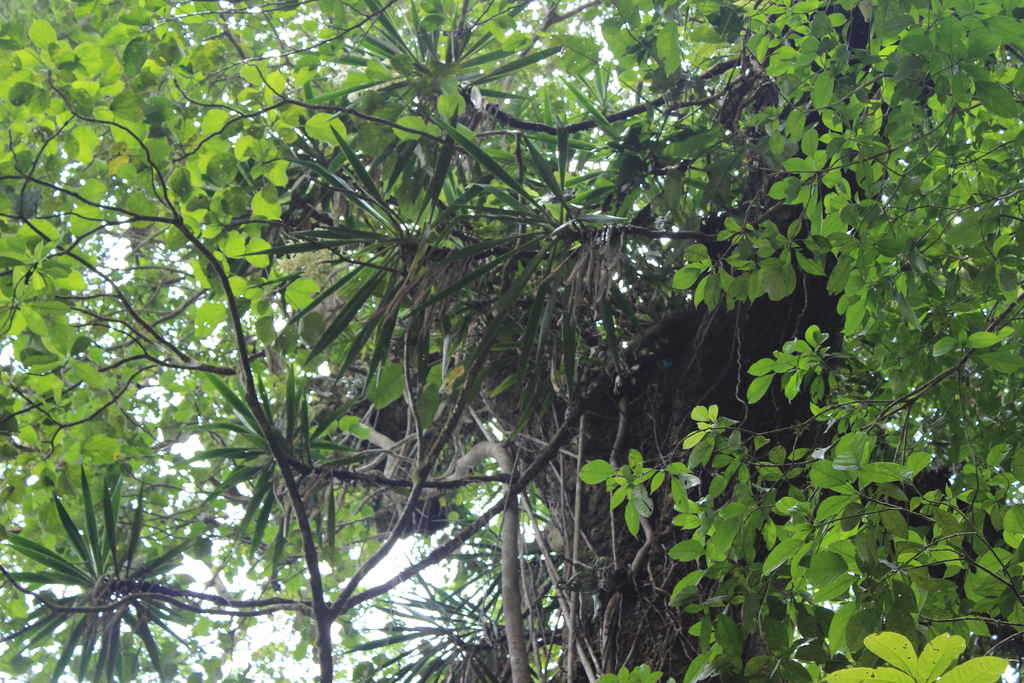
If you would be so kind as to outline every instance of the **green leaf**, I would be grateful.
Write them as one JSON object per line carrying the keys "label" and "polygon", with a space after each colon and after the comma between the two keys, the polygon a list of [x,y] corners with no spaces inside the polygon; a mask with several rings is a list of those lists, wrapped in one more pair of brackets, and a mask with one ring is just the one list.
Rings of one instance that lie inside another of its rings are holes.
{"label": "green leaf", "polygon": [[615,475],[615,471],[607,461],[598,459],[587,463],[580,469],[580,478],[586,483],[591,485],[601,483]]}
{"label": "green leaf", "polygon": [[465,107],[465,101],[462,95],[455,93],[446,93],[439,96],[437,102],[438,112],[447,119],[457,116]]}
{"label": "green leaf", "polygon": [[42,19],[35,19],[29,28],[28,35],[31,41],[41,48],[46,48],[57,41],[57,36],[56,32],[48,22]]}
{"label": "green leaf", "polygon": [[1003,373],[1012,373],[1024,368],[1024,359],[1017,355],[1007,351],[997,351],[979,355],[978,358],[987,365],[998,372]]}
{"label": "green leaf", "polygon": [[963,652],[966,646],[966,642],[961,636],[948,634],[940,634],[925,645],[918,659],[918,664],[915,676],[918,683],[931,683],[944,673],[952,663],[956,661]]}
{"label": "green leaf", "polygon": [[803,539],[795,536],[791,536],[784,539],[774,547],[765,559],[762,568],[762,573],[766,575],[772,573],[780,566],[792,558],[804,545]]}
{"label": "green leaf", "polygon": [[744,640],[736,623],[727,615],[721,615],[716,619],[714,631],[716,641],[726,655],[738,657],[742,656]]}
{"label": "green leaf", "polygon": [[939,679],[941,683],[994,683],[1002,677],[1009,667],[1009,663],[1005,658],[991,657],[977,657],[955,667],[943,675]]}
{"label": "green leaf", "polygon": [[981,81],[975,81],[975,92],[978,99],[986,109],[997,116],[1015,119],[1019,117],[1021,109],[1009,90],[997,83]]}
{"label": "green leaf", "polygon": [[864,640],[864,646],[885,661],[912,676],[916,675],[918,667],[918,657],[912,644],[906,637],[898,633],[886,631],[867,636]]}
{"label": "green leaf", "polygon": [[812,554],[810,567],[805,575],[809,583],[813,586],[820,588],[827,586],[847,575],[849,568],[846,561],[842,556],[830,551],[823,551]]}
{"label": "green leaf", "polygon": [[854,667],[830,673],[825,679],[831,683],[915,683],[912,677],[900,670],[887,667],[871,668]]}
{"label": "green leaf", "polygon": [[753,378],[748,387],[746,397],[748,402],[752,404],[758,402],[767,392],[770,387],[771,382],[774,377],[773,373]]}
{"label": "green leaf", "polygon": [[825,70],[815,75],[812,96],[812,105],[818,109],[824,108],[832,103],[835,81]]}
{"label": "green leaf", "polygon": [[630,492],[630,503],[642,517],[650,517],[653,512],[653,502],[650,496],[642,485],[633,487]]}
{"label": "green leaf", "polygon": [[7,99],[10,105],[18,107],[26,105],[38,90],[34,85],[28,82],[22,81],[14,84],[9,90]]}
{"label": "green leaf", "polygon": [[369,383],[366,390],[367,396],[377,409],[382,409],[389,405],[403,395],[406,384],[404,372],[401,363],[391,363],[382,367]]}
{"label": "green leaf", "polygon": [[692,539],[677,542],[669,551],[669,557],[681,562],[688,562],[693,561],[705,555],[704,548],[698,540]]}
{"label": "green leaf", "polygon": [[[143,36],[139,36],[129,41],[122,53],[122,63],[127,76],[133,77],[139,74],[149,54],[149,39]],[[141,98],[138,105],[141,107]]]}
{"label": "green leaf", "polygon": [[971,349],[984,348],[991,346],[1000,342],[1002,338],[998,335],[992,332],[981,331],[973,333],[969,336],[966,343],[966,347]]}
{"label": "green leaf", "polygon": [[635,537],[637,537],[640,529],[640,514],[634,505],[630,504],[625,507],[624,515],[628,531]]}
{"label": "green leaf", "polygon": [[310,116],[305,123],[304,127],[308,135],[322,142],[330,144],[334,144],[339,137],[343,138],[347,136],[347,132],[343,123],[338,117],[322,112]]}
{"label": "green leaf", "polygon": [[122,479],[119,475],[112,487],[104,487],[103,506],[105,541],[105,549],[111,555],[115,576],[120,577],[120,569],[117,551],[117,529],[120,506],[120,495],[122,483]]}
{"label": "green leaf", "polygon": [[656,41],[656,47],[658,56],[663,62],[666,75],[671,75],[680,68],[682,56],[679,43],[678,28],[675,22],[667,22],[662,28],[658,34]]}
{"label": "green leaf", "polygon": [[778,258],[769,258],[762,261],[760,265],[761,282],[770,299],[774,301],[780,301],[794,292],[796,285],[796,274],[791,264]]}
{"label": "green leaf", "polygon": [[102,389],[106,387],[106,380],[102,374],[94,368],[91,364],[79,361],[71,361],[71,365],[74,369],[75,373],[85,384],[94,389]]}

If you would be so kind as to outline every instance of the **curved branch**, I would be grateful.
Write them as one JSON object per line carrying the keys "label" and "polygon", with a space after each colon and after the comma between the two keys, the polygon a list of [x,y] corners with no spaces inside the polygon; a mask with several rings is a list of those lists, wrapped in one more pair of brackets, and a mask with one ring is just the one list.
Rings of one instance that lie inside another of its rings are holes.
{"label": "curved branch", "polygon": [[[443,561],[486,526],[490,520],[504,509],[506,501],[502,500],[486,510],[472,523],[465,527],[422,559],[398,573],[392,579],[337,603],[334,607],[336,615],[344,614],[357,605],[386,593],[428,567]],[[597,394],[600,386],[595,382],[585,393],[580,395],[568,411],[555,435],[530,466],[510,486],[506,496],[519,496],[528,486],[548,465],[564,444],[568,441],[572,431],[571,425],[575,423],[583,413],[591,398]]]}

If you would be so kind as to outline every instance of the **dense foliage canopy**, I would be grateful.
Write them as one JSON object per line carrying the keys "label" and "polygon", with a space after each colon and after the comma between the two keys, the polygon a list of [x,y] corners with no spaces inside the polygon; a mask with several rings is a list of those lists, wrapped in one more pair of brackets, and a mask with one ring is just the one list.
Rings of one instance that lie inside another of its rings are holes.
{"label": "dense foliage canopy", "polygon": [[0,473],[0,671],[20,679],[413,681],[654,680],[745,682],[932,683],[959,660],[943,683],[992,683],[1024,647],[1024,450],[1020,427],[1024,372],[1024,208],[1024,5],[1018,0],[649,0],[520,2],[516,0],[10,0],[0,5],[0,378]]}

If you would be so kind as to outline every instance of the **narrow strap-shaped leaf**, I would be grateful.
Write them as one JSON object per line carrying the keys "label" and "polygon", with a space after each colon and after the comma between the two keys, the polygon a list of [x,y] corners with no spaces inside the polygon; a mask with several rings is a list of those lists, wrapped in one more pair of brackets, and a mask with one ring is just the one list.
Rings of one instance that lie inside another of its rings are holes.
{"label": "narrow strap-shaped leaf", "polygon": [[615,320],[607,297],[602,297],[598,303],[598,307],[602,318],[602,325],[604,329],[606,340],[606,347],[617,371],[621,369],[619,357],[619,342],[615,327]]}
{"label": "narrow strap-shaped leaf", "polygon": [[[24,649],[31,649],[37,646],[44,641],[52,639],[52,633],[62,624],[71,619],[74,615],[70,613],[55,613],[41,619],[27,631],[23,635],[23,637],[30,637]],[[68,605],[73,602],[73,599],[58,600],[58,604]]]}
{"label": "narrow strap-shaped leaf", "polygon": [[523,395],[529,398],[520,414],[520,418],[513,433],[517,434],[526,428],[534,417],[546,414],[557,393],[553,391],[540,391],[538,387],[542,377],[540,373],[536,373],[532,376],[530,384]]}
{"label": "narrow strap-shaped leaf", "polygon": [[537,336],[538,342],[538,351],[542,351],[545,341],[548,337],[551,325],[554,320],[554,311],[559,299],[557,292],[564,274],[563,268],[560,265],[551,276],[551,293],[547,298],[544,311],[541,317],[540,324],[540,330]]}
{"label": "narrow strap-shaped leaf", "polygon": [[417,214],[421,220],[425,214],[429,219],[432,210],[436,206],[442,190],[447,180],[449,169],[453,155],[453,150],[447,146],[442,146],[439,150],[435,161],[430,183],[427,187]]}
{"label": "narrow strap-shaped leaf", "polygon": [[636,313],[635,309],[618,287],[613,280],[609,282],[609,289],[611,294],[620,310],[626,315],[638,335],[642,338],[644,333],[640,322]]}
{"label": "narrow strap-shaped leaf", "polygon": [[544,311],[549,288],[545,283],[537,292],[529,313],[523,335],[520,340],[521,348],[514,386],[521,388],[532,357],[534,345],[537,338],[537,333],[541,326],[541,317]]}
{"label": "narrow strap-shaped leaf", "polygon": [[420,638],[425,635],[418,629],[399,634],[393,635],[358,645],[347,650],[346,653],[350,653],[366,651],[373,651],[382,648]]}
{"label": "narrow strap-shaped leaf", "polygon": [[459,65],[466,68],[471,67],[480,66],[512,56],[517,53],[510,51],[499,49],[484,53],[471,58],[462,60]]}
{"label": "narrow strap-shaped leaf", "polygon": [[87,618],[83,615],[75,625],[64,641],[60,655],[55,665],[51,679],[51,683],[57,683],[74,653],[74,651],[78,644],[87,625]]}
{"label": "narrow strap-shaped leaf", "polygon": [[411,313],[414,315],[428,307],[450,296],[456,292],[465,289],[466,286],[480,277],[503,264],[505,260],[499,259],[494,259],[489,262],[436,293],[417,306]]}
{"label": "narrow strap-shaped leaf", "polygon": [[526,145],[530,152],[534,165],[543,181],[547,186],[550,191],[560,203],[564,204],[563,190],[547,160],[542,153],[528,137],[524,136],[520,138]]}
{"label": "narrow strap-shaped leaf", "polygon": [[[613,139],[618,137],[618,134],[612,129],[611,124],[605,117],[601,111],[594,105],[590,98],[577,89],[572,83],[565,79],[562,79],[564,84],[573,94],[580,105],[584,107],[593,119],[603,131]],[[564,129],[564,125],[558,128]]]}
{"label": "narrow strap-shaped leaf", "polygon": [[[106,673],[110,667],[110,659],[112,655],[114,638],[104,626],[100,640],[100,647],[93,672],[92,683],[101,683]],[[112,683],[112,679],[108,679],[109,683]]]}
{"label": "narrow strap-shaped leaf", "polygon": [[[290,159],[295,163],[311,169],[330,187],[343,193],[346,197],[379,220],[383,224],[393,228],[395,227],[389,211],[372,184],[372,180],[359,160],[355,157],[357,165],[353,169],[363,182],[363,178],[368,179],[371,184],[370,188],[363,188],[370,196],[369,201],[351,185],[342,178],[317,162],[312,160],[294,157]],[[336,139],[345,146],[344,151],[347,147],[342,137],[335,131]],[[346,159],[351,162],[353,157],[346,153]]]}
{"label": "narrow strap-shaped leaf", "polygon": [[389,82],[393,79],[388,79],[363,83],[328,92],[321,95],[306,99],[306,103],[312,105],[329,103],[342,98],[348,95],[362,90],[371,89]]}
{"label": "narrow strap-shaped leaf", "polygon": [[272,425],[273,433],[279,444],[284,437],[277,428],[273,426],[276,422],[275,417],[272,413],[272,404],[261,374],[256,374],[254,378],[260,405],[264,413],[267,424]]}
{"label": "narrow strap-shaped leaf", "polygon": [[343,368],[349,368],[353,364],[360,354],[367,341],[375,329],[375,325],[366,325],[361,328],[354,337],[344,361],[342,365]]}
{"label": "narrow strap-shaped leaf", "polygon": [[310,448],[309,411],[308,402],[302,399],[300,406],[299,413],[299,429],[298,440],[302,455],[308,459],[311,457]]}
{"label": "narrow strap-shaped leaf", "polygon": [[163,670],[160,657],[160,650],[153,636],[146,619],[140,617],[136,631],[143,642],[151,662],[161,681],[166,680]]}
{"label": "narrow strap-shaped leaf", "polygon": [[269,484],[272,470],[269,466],[261,470],[255,485],[251,487],[252,495],[247,505],[242,519],[238,527],[238,534],[244,534],[250,522],[255,516],[264,498],[273,493]]}
{"label": "narrow strap-shaped leaf", "polygon": [[267,494],[264,496],[261,507],[256,518],[254,529],[251,537],[248,555],[250,562],[255,556],[257,551],[261,546],[266,527],[275,502],[275,498],[272,494],[272,490],[268,487]]}
{"label": "narrow strap-shaped leaf", "polygon": [[[311,159],[307,159],[300,157],[294,157],[289,160],[296,164],[307,168],[313,171],[325,183],[333,189],[349,193],[356,194],[355,188],[335,173],[336,169],[325,167],[319,162]],[[339,158],[347,159],[347,157],[343,157],[339,154]]]}
{"label": "narrow strap-shaped leaf", "polygon": [[190,462],[224,458],[229,459],[251,459],[265,455],[264,451],[251,448],[231,447],[223,447],[197,451],[195,456],[187,461]]}
{"label": "narrow strap-shaped leaf", "polygon": [[361,160],[355,153],[344,138],[335,131],[335,137],[339,146],[345,155],[349,162],[349,166],[358,178],[363,189],[378,205],[385,206],[385,200],[378,192],[375,181],[368,173]]}
{"label": "narrow strap-shaped leaf", "polygon": [[[384,195],[390,195],[395,185],[407,170],[415,157],[419,143],[417,140],[404,140],[396,145],[397,152],[393,155],[394,159],[392,171],[383,187],[383,191]],[[344,152],[341,152],[338,157],[344,157]]]}
{"label": "narrow strap-shaped leaf", "polygon": [[376,20],[385,31],[397,44],[401,46],[406,53],[411,54],[411,52],[405,45],[405,39],[395,26],[387,14],[385,9],[381,7],[377,0],[365,0],[366,4],[376,16]]}
{"label": "narrow strap-shaped leaf", "polygon": [[248,431],[256,435],[262,435],[255,418],[244,401],[228,387],[226,383],[217,376],[210,374],[205,374],[209,382],[216,388]]}
{"label": "narrow strap-shaped leaf", "polygon": [[120,672],[122,669],[122,655],[120,635],[117,631],[109,634],[107,638],[110,642],[110,649],[105,669],[105,680],[112,683],[115,679],[115,672]]}
{"label": "narrow strap-shaped leaf", "polygon": [[486,352],[503,327],[508,323],[507,317],[512,306],[518,299],[538,267],[547,255],[547,247],[545,244],[526,265],[517,279],[512,282],[508,289],[499,299],[495,308],[495,317],[488,326],[472,356],[464,363],[468,367],[473,366],[480,354]]}
{"label": "narrow strap-shaped leaf", "polygon": [[[437,263],[440,265],[464,261],[473,257],[482,252],[519,240],[526,240],[532,243],[540,239],[544,235],[541,233],[522,233],[491,239],[480,241],[454,250]],[[508,253],[512,253],[511,249]]]}
{"label": "narrow strap-shaped leaf", "polygon": [[52,585],[56,584],[71,585],[77,585],[79,580],[75,577],[55,570],[54,571],[40,572],[33,571],[21,572],[10,572],[10,575],[21,583],[32,583],[42,585]]}
{"label": "narrow strap-shaped leaf", "polygon": [[438,119],[434,121],[440,126],[472,157],[499,180],[504,183],[515,192],[529,199],[534,205],[540,207],[537,203],[522,185],[505,170],[498,162],[467,136],[442,120]]}
{"label": "narrow strap-shaped leaf", "polygon": [[19,535],[11,534],[7,540],[8,544],[20,553],[49,568],[76,578],[78,585],[87,586],[92,584],[92,578],[59,555],[38,543]]}
{"label": "narrow strap-shaped leaf", "polygon": [[[96,640],[98,636],[98,631],[94,628],[87,628],[84,633],[84,638],[83,643],[78,661],[76,675],[79,682],[83,681],[86,676]],[[87,615],[86,620],[90,622],[90,625],[94,625],[94,620]]]}
{"label": "narrow strap-shaped leaf", "polygon": [[180,565],[180,557],[193,543],[195,539],[189,538],[189,539],[168,549],[146,564],[144,575],[147,577],[158,576]]}
{"label": "narrow strap-shaped leaf", "polygon": [[320,417],[316,428],[311,435],[311,439],[316,439],[327,429],[333,427],[336,420],[345,415],[352,406],[356,403],[358,399],[353,399],[324,417]]}
{"label": "narrow strap-shaped leaf", "polygon": [[273,549],[271,567],[276,568],[281,566],[284,556],[284,552],[286,547],[287,535],[287,531],[282,523],[279,527],[273,543]]}
{"label": "narrow strap-shaped leaf", "polygon": [[476,184],[472,184],[467,188],[457,197],[452,200],[444,210],[433,219],[432,228],[436,231],[440,232],[438,228],[445,227],[449,230],[453,228],[457,221],[450,220],[456,216],[467,207],[475,199],[484,192],[489,190],[489,187]]}
{"label": "narrow strap-shaped leaf", "polygon": [[484,75],[470,80],[468,85],[478,85],[489,82],[518,71],[525,67],[541,61],[560,52],[562,47],[555,47],[531,53],[525,56],[507,63]]}
{"label": "narrow strap-shaped leaf", "polygon": [[[562,328],[563,371],[568,395],[571,401],[574,395],[574,384],[576,368],[576,356],[578,337],[575,323],[571,320],[571,313],[563,305]],[[567,289],[565,295],[567,303],[571,293]]]}
{"label": "narrow strap-shaped leaf", "polygon": [[89,553],[84,540],[78,529],[55,493],[53,499],[55,505],[66,536],[72,548],[81,561],[95,568],[92,558]]}
{"label": "narrow strap-shaped leaf", "polygon": [[126,554],[124,564],[125,574],[127,577],[139,545],[143,520],[143,504],[144,486],[140,485],[130,531],[128,547]]}
{"label": "narrow strap-shaped leaf", "polygon": [[118,475],[112,487],[104,488],[104,526],[108,548],[111,555],[115,574],[119,579],[119,564],[117,552],[117,530],[120,512],[123,477]]}
{"label": "narrow strap-shaped leaf", "polygon": [[[510,222],[519,223],[535,221],[540,222],[551,222],[550,216],[546,215],[546,210],[542,208],[539,213],[533,206],[528,206],[500,188],[492,186],[485,186],[489,194],[493,195],[495,199],[499,201],[504,211],[491,207],[487,209],[497,216],[502,215],[508,216]],[[541,207],[535,202],[536,206]]]}
{"label": "narrow strap-shaped leaf", "polygon": [[569,136],[567,128],[561,120],[558,120],[558,125],[556,126],[557,136],[557,151],[559,174],[560,177],[559,182],[560,186],[564,188],[565,186],[568,163],[571,155],[569,145]]}
{"label": "narrow strap-shaped leaf", "polygon": [[310,351],[306,363],[308,367],[314,358],[335,340],[348,326],[376,289],[383,275],[383,271],[376,271],[369,276],[361,288],[356,292],[352,296],[330,324]]}
{"label": "narrow strap-shaped leaf", "polygon": [[293,325],[300,319],[309,312],[313,310],[318,306],[327,298],[336,292],[362,273],[362,269],[354,268],[350,272],[339,278],[320,293],[306,306],[290,318],[287,325]]}
{"label": "narrow strap-shaped leaf", "polygon": [[[412,311],[413,315],[459,291],[466,288],[469,284],[494,269],[502,265],[519,254],[532,248],[539,242],[540,233],[530,235],[516,235],[491,241],[485,248],[490,248],[501,243],[522,238],[522,243],[505,254],[500,258],[495,259],[468,274],[424,301]],[[464,248],[466,257],[484,250],[472,246]],[[440,263],[448,263],[452,254]]]}
{"label": "narrow strap-shaped leaf", "polygon": [[236,467],[213,491],[210,496],[212,498],[222,494],[238,484],[250,482],[253,478],[258,477],[263,473],[271,470],[269,463],[271,459],[264,450],[261,454],[266,460],[266,464],[260,466],[254,467],[243,465]]}
{"label": "narrow strap-shaped leaf", "polygon": [[96,511],[93,503],[91,491],[87,477],[85,466],[80,471],[80,482],[86,532],[88,539],[92,560],[91,564],[94,576],[99,576],[103,568],[103,560],[96,520]]}
{"label": "narrow strap-shaped leaf", "polygon": [[[371,359],[367,367],[367,377],[375,376],[379,365],[386,357],[391,347],[391,341],[397,322],[397,315],[390,315],[382,321],[376,338]],[[391,295],[382,300],[381,311],[390,303]]]}
{"label": "narrow strap-shaped leaf", "polygon": [[328,488],[328,495],[326,519],[326,531],[323,537],[324,541],[323,553],[327,561],[333,564],[336,560],[336,522],[337,518],[336,501],[336,494],[334,488],[334,480],[332,478]]}
{"label": "narrow strap-shaped leaf", "polygon": [[292,443],[294,439],[295,435],[297,413],[296,382],[295,374],[293,365],[289,365],[288,376],[286,382],[285,415],[285,437],[288,443]]}

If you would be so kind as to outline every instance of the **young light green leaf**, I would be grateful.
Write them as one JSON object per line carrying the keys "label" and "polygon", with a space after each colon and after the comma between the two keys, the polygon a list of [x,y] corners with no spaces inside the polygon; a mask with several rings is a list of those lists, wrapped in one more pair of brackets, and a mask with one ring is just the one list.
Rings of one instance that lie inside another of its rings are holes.
{"label": "young light green leaf", "polygon": [[915,676],[918,666],[918,658],[913,646],[906,637],[898,633],[886,631],[867,636],[864,640],[864,646],[872,652],[888,663],[904,671],[911,676]]}
{"label": "young light green leaf", "polygon": [[915,683],[914,679],[906,673],[900,670],[888,667],[871,668],[859,667],[854,667],[830,673],[825,679],[831,683]]}
{"label": "young light green leaf", "polygon": [[925,645],[918,659],[918,664],[915,676],[918,683],[931,683],[944,673],[952,663],[956,661],[963,652],[966,646],[966,642],[960,635],[940,634]]}
{"label": "young light green leaf", "polygon": [[997,657],[977,657],[955,667],[939,678],[940,683],[995,683],[1006,673],[1009,667],[1009,663],[1006,659]]}

